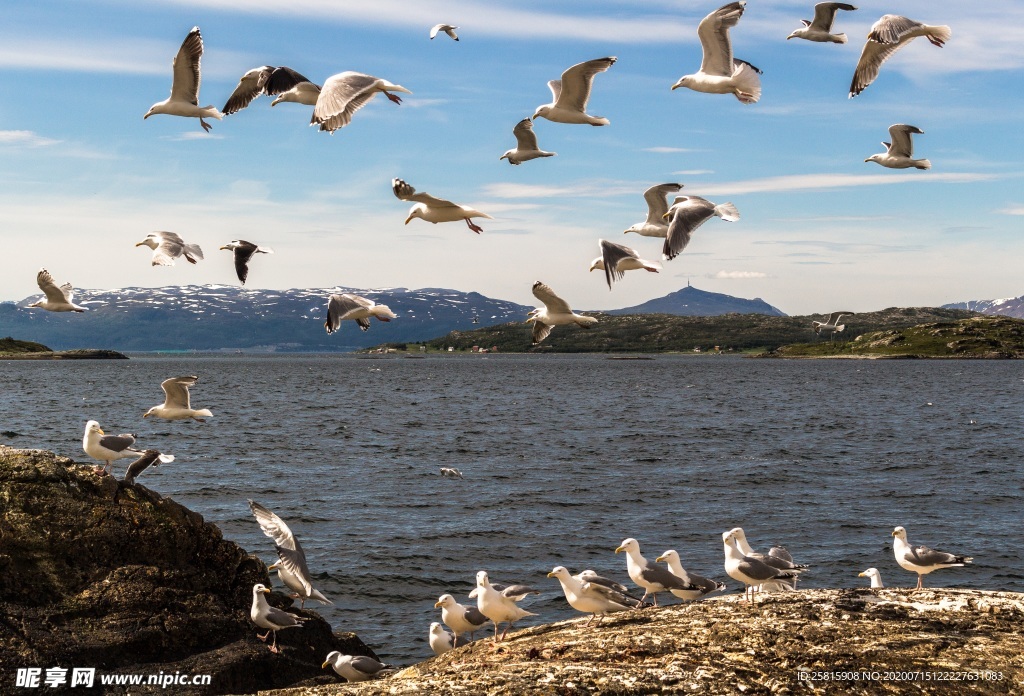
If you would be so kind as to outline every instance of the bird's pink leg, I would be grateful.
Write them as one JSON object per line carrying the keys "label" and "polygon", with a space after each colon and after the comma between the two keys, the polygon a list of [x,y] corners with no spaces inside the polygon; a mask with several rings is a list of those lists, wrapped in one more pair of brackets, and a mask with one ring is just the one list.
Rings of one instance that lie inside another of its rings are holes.
{"label": "bird's pink leg", "polygon": [[483,231],[483,229],[471,222],[470,218],[465,218],[468,227],[473,231],[479,234]]}
{"label": "bird's pink leg", "polygon": [[401,104],[402,102],[401,98],[396,95],[386,91],[385,90],[384,95],[395,104]]}

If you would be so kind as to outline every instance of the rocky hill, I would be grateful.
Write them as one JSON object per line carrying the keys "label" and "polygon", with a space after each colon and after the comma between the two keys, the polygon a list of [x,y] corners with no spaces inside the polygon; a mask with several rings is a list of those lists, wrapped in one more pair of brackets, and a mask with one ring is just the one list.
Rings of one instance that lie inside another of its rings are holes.
{"label": "rocky hill", "polygon": [[64,351],[54,351],[45,345],[33,342],[16,340],[11,337],[0,339],[0,360],[62,360],[85,359],[127,359],[127,356],[115,351],[105,350],[79,349]]}
{"label": "rocky hill", "polygon": [[825,342],[782,346],[764,357],[855,357],[910,358],[999,359],[1024,358],[1024,320],[1008,317],[983,316],[954,321],[926,323],[903,329],[893,329],[864,333],[849,341]]}
{"label": "rocky hill", "polygon": [[[718,346],[722,349],[743,350],[766,349],[813,340],[829,343],[828,338],[818,339],[812,331],[812,320],[821,320],[822,316],[774,316],[762,314],[729,315],[709,317],[689,317],[653,314],[620,316],[594,312],[600,322],[588,330],[572,326],[556,328],[540,346],[531,347],[531,327],[521,321],[464,332],[455,332],[425,342],[431,349],[446,350],[450,346],[458,350],[469,350],[472,346],[497,347],[500,352],[690,352],[696,347],[706,352]],[[904,328],[927,322],[948,321],[976,316],[970,312],[932,308],[892,308],[875,312],[844,316],[846,337],[872,331]]]}
{"label": "rocky hill", "polygon": [[961,309],[989,315],[998,315],[1019,318],[1024,318],[1024,296],[991,300],[975,300],[943,305],[944,308],[955,309]]}
{"label": "rocky hill", "polygon": [[654,299],[636,306],[615,310],[610,310],[607,314],[665,314],[681,316],[712,316],[730,314],[763,314],[773,316],[786,316],[783,312],[759,298],[750,300],[702,290],[688,286],[663,297]]}
{"label": "rocky hill", "polygon": [[1024,594],[951,589],[947,590],[864,589],[808,590],[762,596],[754,607],[734,595],[687,604],[622,612],[588,627],[584,618],[520,630],[496,647],[485,639],[408,668],[384,680],[336,687],[313,687],[262,692],[260,696],[323,696],[327,694],[461,696],[467,694],[536,695],[545,694],[604,694],[621,696],[647,694],[908,694],[1015,694],[1024,692]]}
{"label": "rocky hill", "polygon": [[[220,530],[192,511],[138,484],[127,486],[84,465],[42,450],[17,450],[0,446],[0,693],[12,693],[18,668],[95,667],[95,681],[114,675],[188,674],[212,676],[209,687],[189,686],[188,690],[141,688],[69,689],[68,693],[143,693],[234,694],[301,683],[329,683],[336,680],[320,668],[325,655],[334,649],[373,655],[354,634],[333,634],[329,625],[311,610],[299,612],[308,619],[301,629],[281,632],[277,642],[283,651],[275,656],[255,637],[257,630],[248,617],[254,583],[270,584],[264,562],[222,537]],[[291,600],[275,592],[270,601],[281,608],[291,604]],[[47,694],[67,691],[42,687]]]}

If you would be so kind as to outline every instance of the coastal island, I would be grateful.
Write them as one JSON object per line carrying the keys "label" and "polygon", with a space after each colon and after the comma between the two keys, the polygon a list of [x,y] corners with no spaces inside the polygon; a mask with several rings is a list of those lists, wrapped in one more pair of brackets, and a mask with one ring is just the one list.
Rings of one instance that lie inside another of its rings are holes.
{"label": "coastal island", "polygon": [[0,339],[0,360],[65,360],[88,359],[129,359],[125,354],[113,350],[91,349],[79,349],[56,351],[42,344],[33,342],[16,340],[10,337]]}

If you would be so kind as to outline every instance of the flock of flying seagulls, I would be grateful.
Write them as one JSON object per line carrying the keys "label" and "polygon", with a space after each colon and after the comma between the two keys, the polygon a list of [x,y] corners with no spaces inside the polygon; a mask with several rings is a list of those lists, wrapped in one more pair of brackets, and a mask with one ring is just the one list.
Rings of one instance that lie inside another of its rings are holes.
{"label": "flock of flying seagulls", "polygon": [[[351,71],[334,74],[318,85],[290,67],[265,65],[246,71],[222,108],[198,105],[204,44],[198,26],[187,34],[172,62],[171,96],[152,105],[143,117],[161,114],[198,119],[203,130],[210,131],[206,118],[219,119],[242,111],[261,95],[274,96],[271,107],[285,101],[314,107],[309,124],[331,133],[349,124],[356,113],[380,92],[397,105],[403,100],[396,93],[412,93],[407,88],[382,78]],[[737,26],[746,9],[746,0],[737,0],[716,9],[701,20],[696,30],[702,49],[702,61],[698,72],[680,77],[671,87],[711,94],[732,94],[743,104],[754,104],[761,98],[760,69],[734,55],[729,31]],[[561,124],[610,125],[609,119],[586,112],[596,75],[610,69],[618,59],[610,56],[577,63],[548,83],[553,101],[537,107],[532,116],[519,121],[512,130],[517,145],[499,157],[513,165],[557,155],[540,149],[533,123],[540,118]],[[683,189],[683,183],[661,183],[643,192],[648,206],[648,219],[625,230],[641,236],[663,238],[662,258],[670,262],[685,250],[696,230],[714,216],[731,223],[741,219],[738,209],[730,202],[716,203],[695,195],[677,195],[670,205],[665,198]],[[863,92],[877,77],[884,62],[919,36],[940,48],[952,36],[949,27],[928,25],[890,13],[873,24],[856,65],[848,94],[851,98]],[[391,180],[395,197],[413,203],[404,224],[416,218],[432,223],[463,221],[475,234],[484,231],[472,218],[494,219],[482,211],[419,191],[400,178]],[[533,285],[533,293],[545,306],[530,313],[534,345],[545,339],[555,325],[576,324],[586,329],[597,320],[572,313],[567,303],[541,281]],[[604,270],[609,289],[630,270],[659,271],[661,264],[643,259],[636,249],[599,239],[600,256],[591,263],[590,270]],[[372,315],[385,322],[396,317],[389,309],[360,296],[332,294],[328,299],[327,333],[337,332],[341,320],[352,319],[365,331]],[[912,136],[924,132],[916,126],[896,123],[889,128],[891,142],[885,142],[886,151],[865,159],[891,169],[930,169],[929,159],[914,159]],[[838,11],[857,11],[855,5],[839,2],[820,2],[814,6],[814,16],[787,36],[821,43],[846,44],[846,34],[832,32]],[[204,258],[201,249],[172,232],[154,232],[136,245],[153,248],[152,265],[169,266],[180,256],[193,265]],[[36,279],[46,298],[29,306],[55,311],[85,311],[73,303],[70,283],[58,288],[49,273],[41,269]],[[244,285],[253,255],[274,253],[270,249],[241,239],[219,248],[233,252],[237,278]],[[443,33],[458,42],[457,26],[443,23],[430,28],[430,40]]]}

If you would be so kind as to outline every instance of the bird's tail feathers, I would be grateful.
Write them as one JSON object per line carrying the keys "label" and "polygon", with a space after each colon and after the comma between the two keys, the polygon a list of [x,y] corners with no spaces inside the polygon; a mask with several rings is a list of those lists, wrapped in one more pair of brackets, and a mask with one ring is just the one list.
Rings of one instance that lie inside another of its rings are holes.
{"label": "bird's tail feathers", "polygon": [[730,201],[716,206],[713,213],[726,221],[732,222],[740,220],[740,214],[738,210]]}
{"label": "bird's tail feathers", "polygon": [[379,321],[388,321],[398,317],[387,305],[376,305],[372,308],[371,312]]}
{"label": "bird's tail feathers", "polygon": [[839,34],[833,35],[833,42],[841,44],[846,44],[848,41],[847,35],[844,32]]}
{"label": "bird's tail feathers", "polygon": [[930,169],[932,165],[931,164],[930,160],[926,159],[922,159],[915,162],[915,168],[919,169],[926,170]]}
{"label": "bird's tail feathers", "polygon": [[315,599],[324,605],[331,605],[334,603],[325,597],[319,590],[314,589],[309,596],[313,599]]}
{"label": "bird's tail feathers", "polygon": [[594,324],[598,323],[598,319],[588,316],[579,316],[576,320],[576,324],[583,328],[589,328]]}
{"label": "bird's tail feathers", "polygon": [[211,411],[207,409],[196,410],[195,415],[197,416],[210,417],[214,417]]}
{"label": "bird's tail feathers", "polygon": [[185,251],[194,256],[200,260],[204,259],[203,253],[199,245],[193,244],[185,244],[184,247]]}
{"label": "bird's tail feathers", "polygon": [[273,249],[269,247],[258,247],[256,251],[256,253],[261,253],[270,254],[275,253]]}
{"label": "bird's tail feathers", "polygon": [[940,47],[951,38],[951,28],[947,25],[942,25],[940,26],[929,26],[925,27],[928,40],[935,45]]}
{"label": "bird's tail feathers", "polygon": [[744,61],[736,60],[733,76],[737,90],[744,96],[737,94],[737,98],[743,103],[747,104],[756,102],[760,99],[761,93],[761,84],[758,69]]}

